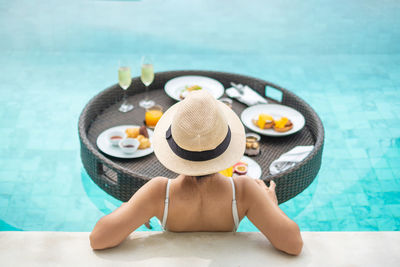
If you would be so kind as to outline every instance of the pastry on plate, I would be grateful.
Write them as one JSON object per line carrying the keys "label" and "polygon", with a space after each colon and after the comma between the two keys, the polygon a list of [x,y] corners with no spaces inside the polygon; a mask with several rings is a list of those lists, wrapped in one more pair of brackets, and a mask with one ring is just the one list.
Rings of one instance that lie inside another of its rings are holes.
{"label": "pastry on plate", "polygon": [[137,148],[140,149],[144,149],[149,148],[151,144],[149,139],[143,136],[144,135],[138,135],[142,137],[142,138],[138,139],[140,138],[137,138],[140,143],[139,147]]}
{"label": "pastry on plate", "polygon": [[283,117],[279,120],[275,121],[275,125],[273,127],[274,130],[278,132],[286,132],[292,129],[293,127],[293,123],[290,121],[291,120],[285,117]]}
{"label": "pastry on plate", "polygon": [[149,136],[146,126],[145,127],[144,125],[140,127],[139,130],[139,134],[145,136],[143,137],[149,138]]}
{"label": "pastry on plate", "polygon": [[261,129],[269,129],[273,127],[275,122],[274,121],[273,117],[267,114],[265,114],[261,113],[263,114],[259,114],[258,118],[253,118],[252,121],[254,125]]}
{"label": "pastry on plate", "polygon": [[127,139],[128,138],[137,138],[137,136],[138,136],[140,132],[140,128],[136,127],[134,128],[127,128],[125,131]]}

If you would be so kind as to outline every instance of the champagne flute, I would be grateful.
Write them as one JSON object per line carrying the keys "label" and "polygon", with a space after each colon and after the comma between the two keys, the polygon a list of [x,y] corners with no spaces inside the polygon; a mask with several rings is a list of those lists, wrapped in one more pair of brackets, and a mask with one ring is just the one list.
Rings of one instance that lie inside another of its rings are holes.
{"label": "champagne flute", "polygon": [[126,91],[129,87],[130,86],[132,81],[131,74],[131,69],[129,66],[120,63],[120,65],[118,71],[118,78],[120,87],[124,90],[123,98],[123,102],[119,109],[120,112],[126,112],[130,111],[135,107],[127,101],[126,92]]}
{"label": "champagne flute", "polygon": [[141,80],[142,82],[145,86],[145,98],[140,101],[139,104],[141,107],[146,109],[151,107],[155,105],[154,101],[149,99],[148,96],[148,86],[153,82],[154,78],[154,70],[153,65],[151,60],[149,56],[144,56],[143,58],[142,56],[141,71]]}

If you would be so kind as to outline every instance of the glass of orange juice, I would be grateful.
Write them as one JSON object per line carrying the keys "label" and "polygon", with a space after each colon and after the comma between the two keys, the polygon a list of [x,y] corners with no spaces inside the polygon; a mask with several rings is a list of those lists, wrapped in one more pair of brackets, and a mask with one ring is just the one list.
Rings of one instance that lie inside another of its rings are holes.
{"label": "glass of orange juice", "polygon": [[163,114],[163,110],[162,106],[158,105],[155,105],[151,107],[146,109],[145,118],[145,122],[148,127],[153,128],[154,128],[159,120]]}

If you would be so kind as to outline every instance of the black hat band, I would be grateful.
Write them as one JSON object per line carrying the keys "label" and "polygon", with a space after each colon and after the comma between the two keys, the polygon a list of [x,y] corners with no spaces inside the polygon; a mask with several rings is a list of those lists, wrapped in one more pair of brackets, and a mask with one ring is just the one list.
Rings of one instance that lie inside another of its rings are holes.
{"label": "black hat band", "polygon": [[227,134],[223,141],[214,149],[210,150],[202,151],[191,151],[181,148],[174,140],[172,136],[171,129],[171,125],[166,132],[166,138],[169,145],[172,151],[178,156],[186,160],[195,161],[205,161],[213,159],[219,156],[225,152],[229,145],[231,140],[231,131],[228,125],[228,129]]}

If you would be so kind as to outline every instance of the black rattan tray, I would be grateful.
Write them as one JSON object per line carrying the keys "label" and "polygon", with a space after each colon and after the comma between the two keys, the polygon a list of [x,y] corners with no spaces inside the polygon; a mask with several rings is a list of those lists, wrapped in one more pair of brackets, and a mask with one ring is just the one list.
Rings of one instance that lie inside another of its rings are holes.
{"label": "black rattan tray", "polygon": [[[171,71],[167,72],[156,73],[154,81],[150,87],[149,97],[166,109],[176,102],[167,96],[163,89],[166,82],[173,78],[184,75],[199,75],[211,77],[221,82],[225,88],[230,87],[230,82],[245,84],[258,91],[261,95],[265,95],[266,88],[271,87],[281,91],[283,95],[281,104],[289,106],[301,112],[307,121],[305,127],[297,133],[286,137],[271,137],[263,136],[261,140],[261,154],[252,158],[261,166],[263,173],[262,179],[267,183],[272,179],[277,183],[277,195],[279,203],[283,203],[300,193],[311,184],[320,169],[324,140],[324,130],[321,120],[312,108],[304,101],[289,91],[271,83],[256,78],[235,74],[210,71]],[[108,128],[124,124],[143,124],[145,110],[138,106],[138,102],[144,97],[144,86],[138,77],[133,79],[131,85],[128,89],[128,100],[135,105],[135,109],[127,113],[118,112],[118,108],[122,100],[123,92],[117,84],[106,89],[94,97],[85,107],[80,116],[78,128],[81,147],[81,157],[84,167],[91,178],[96,184],[109,194],[122,201],[127,201],[142,186],[153,177],[160,176],[174,178],[178,176],[161,165],[154,154],[141,158],[127,160],[110,157],[100,152],[96,145],[96,140],[99,134]],[[269,174],[269,165],[275,159],[297,145],[314,145],[313,151],[301,162],[284,172],[274,175]],[[233,110],[239,115],[248,106],[233,100]]]}

